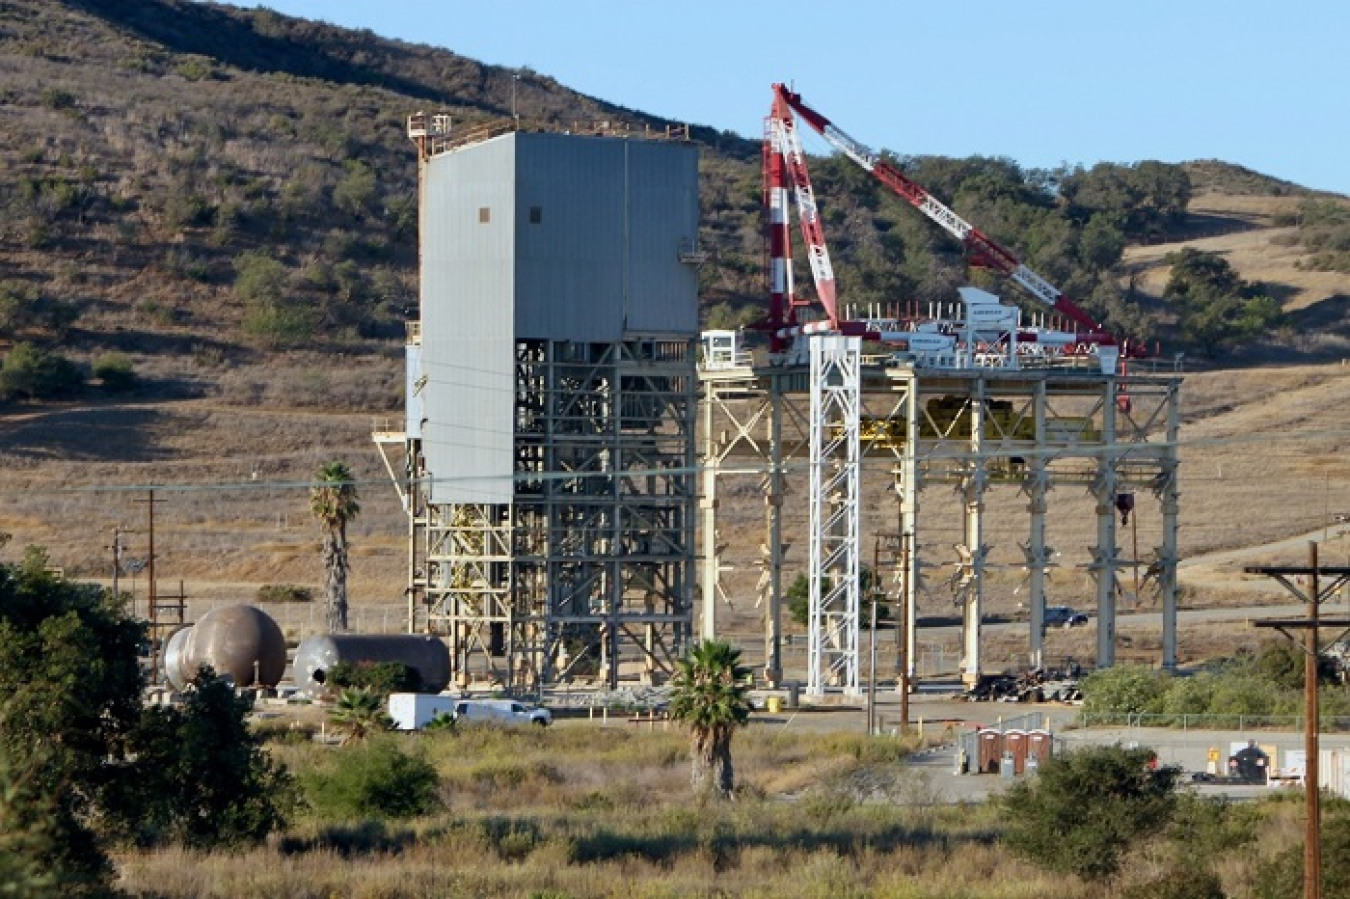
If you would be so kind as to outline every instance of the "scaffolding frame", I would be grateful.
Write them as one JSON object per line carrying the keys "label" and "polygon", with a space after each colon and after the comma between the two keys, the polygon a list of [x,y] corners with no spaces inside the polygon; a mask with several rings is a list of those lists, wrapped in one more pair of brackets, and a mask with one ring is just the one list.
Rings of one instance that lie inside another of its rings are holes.
{"label": "scaffolding frame", "polygon": [[692,628],[696,491],[694,427],[697,404],[694,340],[653,334],[610,343],[518,339],[515,350],[513,502],[506,504],[433,504],[419,439],[380,431],[374,436],[408,514],[408,629],[445,635],[461,687],[475,677],[528,692],[584,676],[613,689],[624,679],[655,683],[669,676],[686,649]]}

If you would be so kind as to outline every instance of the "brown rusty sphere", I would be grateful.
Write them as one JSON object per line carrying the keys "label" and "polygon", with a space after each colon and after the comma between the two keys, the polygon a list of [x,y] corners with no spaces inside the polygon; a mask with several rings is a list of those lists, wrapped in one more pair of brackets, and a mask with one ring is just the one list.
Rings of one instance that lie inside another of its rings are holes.
{"label": "brown rusty sphere", "polygon": [[237,687],[275,687],[284,674],[286,666],[286,643],[281,629],[269,615],[256,607],[241,604],[214,609],[189,628],[173,634],[165,647],[165,674],[171,685],[183,690],[202,667],[211,667],[217,675],[230,678]]}

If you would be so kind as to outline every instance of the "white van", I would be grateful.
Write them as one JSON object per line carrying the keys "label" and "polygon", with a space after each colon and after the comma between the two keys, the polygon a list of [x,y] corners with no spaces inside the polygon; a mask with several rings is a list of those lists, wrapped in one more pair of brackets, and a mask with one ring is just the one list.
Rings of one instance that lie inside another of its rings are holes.
{"label": "white van", "polygon": [[514,700],[494,700],[460,700],[455,704],[454,713],[456,720],[468,723],[485,722],[504,724],[532,724],[545,727],[551,723],[552,717],[550,711],[541,707],[529,706]]}

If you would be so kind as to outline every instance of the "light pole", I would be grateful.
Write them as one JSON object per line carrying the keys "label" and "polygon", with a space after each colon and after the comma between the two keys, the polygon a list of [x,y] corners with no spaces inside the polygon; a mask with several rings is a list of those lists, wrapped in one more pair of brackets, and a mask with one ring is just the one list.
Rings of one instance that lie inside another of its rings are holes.
{"label": "light pole", "polygon": [[512,75],[512,88],[511,99],[512,117],[516,128],[519,129],[519,116],[517,110],[517,86],[520,81],[520,74],[517,72]]}

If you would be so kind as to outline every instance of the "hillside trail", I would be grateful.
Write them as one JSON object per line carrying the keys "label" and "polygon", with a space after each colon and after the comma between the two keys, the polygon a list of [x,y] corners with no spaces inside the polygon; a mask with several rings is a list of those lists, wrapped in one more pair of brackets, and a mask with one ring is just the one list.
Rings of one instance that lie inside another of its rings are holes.
{"label": "hillside trail", "polygon": [[1244,567],[1271,564],[1271,558],[1293,558],[1301,560],[1289,564],[1306,565],[1308,543],[1317,543],[1329,549],[1319,556],[1319,567],[1350,566],[1350,541],[1340,542],[1350,535],[1350,523],[1339,523],[1289,537],[1246,546],[1209,552],[1183,559],[1178,562],[1178,582],[1186,587],[1252,594],[1272,592],[1279,589],[1269,577],[1245,573]]}

